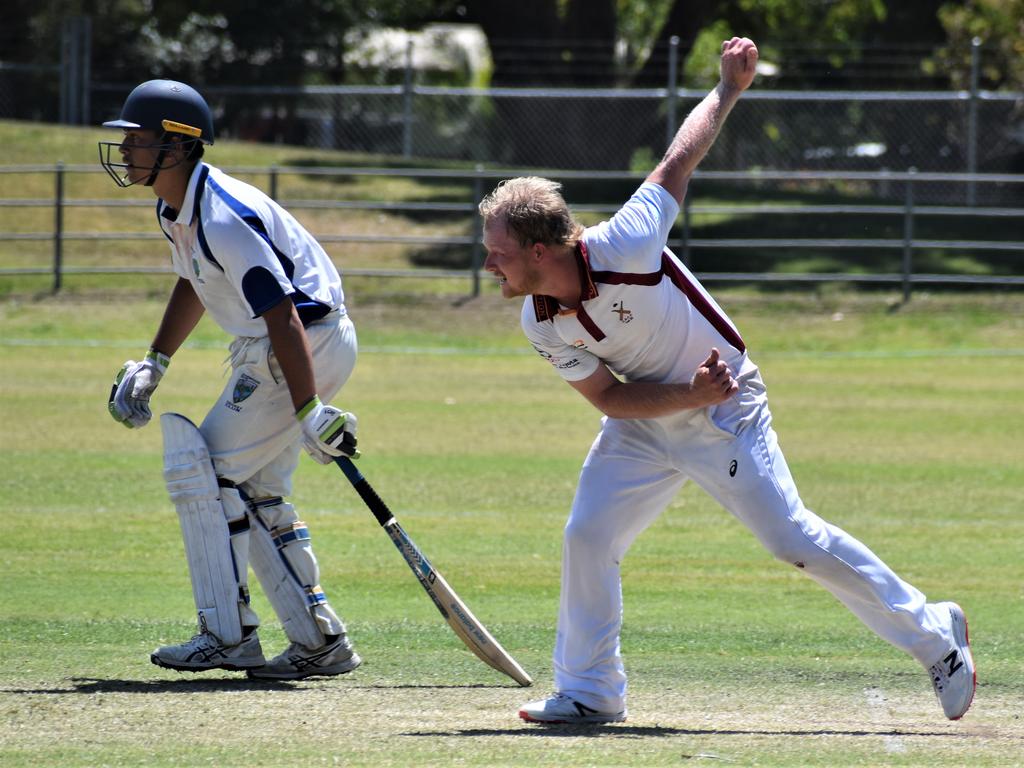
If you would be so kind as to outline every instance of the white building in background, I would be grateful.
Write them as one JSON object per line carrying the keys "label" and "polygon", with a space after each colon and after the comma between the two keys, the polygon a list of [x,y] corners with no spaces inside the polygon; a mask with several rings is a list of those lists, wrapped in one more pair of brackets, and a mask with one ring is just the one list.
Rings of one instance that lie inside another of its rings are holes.
{"label": "white building in background", "polygon": [[408,67],[421,78],[429,80],[442,80],[446,84],[467,87],[487,86],[492,68],[492,60],[486,36],[478,26],[469,24],[433,23],[415,31],[384,27],[353,30],[346,34],[344,62],[347,67],[368,71],[376,71],[391,82],[396,81],[395,73],[404,71]]}

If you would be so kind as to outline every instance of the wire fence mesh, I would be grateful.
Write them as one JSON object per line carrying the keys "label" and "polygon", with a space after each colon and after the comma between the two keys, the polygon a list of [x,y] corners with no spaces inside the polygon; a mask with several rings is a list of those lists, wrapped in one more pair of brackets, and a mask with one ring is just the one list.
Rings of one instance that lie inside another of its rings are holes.
{"label": "wire fence mesh", "polygon": [[[279,89],[212,88],[207,91],[222,136],[402,157],[537,168],[612,170],[642,170],[653,166],[686,113],[705,95],[702,91],[587,89],[464,89],[421,86],[283,88]],[[704,170],[745,170],[918,171],[940,173],[1024,173],[1024,94],[987,92],[788,92],[752,90],[736,105],[728,125],[701,166]],[[106,84],[93,87],[96,121],[116,115],[129,86]],[[932,185],[924,199],[938,203],[964,201],[962,185]],[[987,198],[967,201],[985,204],[1015,204],[1020,190],[986,187]],[[873,193],[900,198],[901,190],[880,188]]]}

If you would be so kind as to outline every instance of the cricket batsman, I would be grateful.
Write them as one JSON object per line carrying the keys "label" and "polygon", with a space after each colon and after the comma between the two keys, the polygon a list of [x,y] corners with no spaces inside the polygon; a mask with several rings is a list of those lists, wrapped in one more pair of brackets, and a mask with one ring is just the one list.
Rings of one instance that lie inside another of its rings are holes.
{"label": "cricket batsman", "polygon": [[[156,648],[150,660],[161,667],[194,672],[213,669],[242,670],[254,678],[289,679],[348,673],[361,663],[322,587],[308,529],[287,500],[302,446],[320,464],[356,453],[356,416],[328,405],[352,373],[357,353],[356,332],[346,310],[340,274],[319,244],[289,213],[264,194],[203,161],[205,147],[214,143],[213,115],[204,98],[188,84],[169,80],[151,80],[136,87],[125,100],[119,119],[103,123],[124,133],[119,142],[99,142],[100,163],[121,187],[143,184],[156,194],[156,221],[168,242],[177,279],[149,350],[139,362],[128,360],[116,375],[107,406],[112,417],[128,428],[141,428],[151,420],[150,399],[174,356],[205,312],[235,339],[230,346],[230,378],[198,428],[178,414],[163,414],[164,477],[179,516],[198,617],[198,633],[188,642]],[[283,652],[267,661],[258,638],[259,619],[251,606],[247,581],[250,562],[291,643]]]}
{"label": "cricket batsman", "polygon": [[481,202],[487,270],[495,275],[505,297],[525,297],[520,321],[530,343],[566,382],[605,415],[585,462],[564,533],[560,606],[554,655],[554,696],[522,705],[518,716],[529,722],[582,724],[624,721],[627,714],[627,681],[620,649],[622,606],[620,564],[635,538],[658,517],[688,479],[694,481],[746,526],[777,559],[820,583],[880,637],[906,652],[925,667],[946,717],[957,720],[966,713],[975,691],[975,672],[963,609],[953,602],[930,602],[857,539],[805,508],[776,437],[762,379],[735,324],[665,244],[695,169],[710,148],[734,105],[753,80],[759,52],[751,39],[734,37],[721,45],[720,82],[686,118],[659,164],[613,218],[586,229],[574,220],[556,183],[539,177],[506,180]]}

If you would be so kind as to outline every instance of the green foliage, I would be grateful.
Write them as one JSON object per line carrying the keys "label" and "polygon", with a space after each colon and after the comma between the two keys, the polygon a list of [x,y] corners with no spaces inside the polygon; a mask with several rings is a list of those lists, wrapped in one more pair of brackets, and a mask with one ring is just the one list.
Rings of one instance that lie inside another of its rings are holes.
{"label": "green foliage", "polygon": [[684,83],[687,88],[712,89],[719,80],[719,59],[722,41],[732,37],[733,33],[728,22],[724,20],[717,20],[700,32],[694,42],[693,47],[684,64]]}
{"label": "green foliage", "polygon": [[1024,90],[1024,0],[971,0],[964,3],[947,3],[940,7],[938,15],[948,35],[948,43],[940,49],[930,66],[937,66],[949,72],[952,87],[962,89],[971,87],[970,79],[973,41],[976,37],[982,45],[981,73],[983,86]]}
{"label": "green foliage", "polygon": [[627,60],[626,65],[633,70],[642,64],[651,55],[652,49],[664,24],[674,0],[617,0],[617,37],[625,44]]}
{"label": "green foliage", "polygon": [[853,41],[871,22],[884,20],[886,13],[886,0],[842,0],[824,3],[795,3],[790,0],[737,0],[738,7],[744,13],[760,19],[765,34],[778,39],[785,33],[790,39],[807,37],[817,43]]}

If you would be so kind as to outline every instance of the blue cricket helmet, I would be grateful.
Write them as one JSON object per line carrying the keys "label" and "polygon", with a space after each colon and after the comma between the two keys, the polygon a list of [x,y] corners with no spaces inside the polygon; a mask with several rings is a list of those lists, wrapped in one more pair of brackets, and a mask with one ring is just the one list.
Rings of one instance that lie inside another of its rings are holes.
{"label": "blue cricket helmet", "polygon": [[124,102],[119,119],[102,123],[105,127],[154,130],[159,134],[164,132],[181,134],[212,145],[214,141],[213,118],[210,108],[202,96],[193,88],[187,84],[171,80],[158,79],[145,82],[133,89]]}

